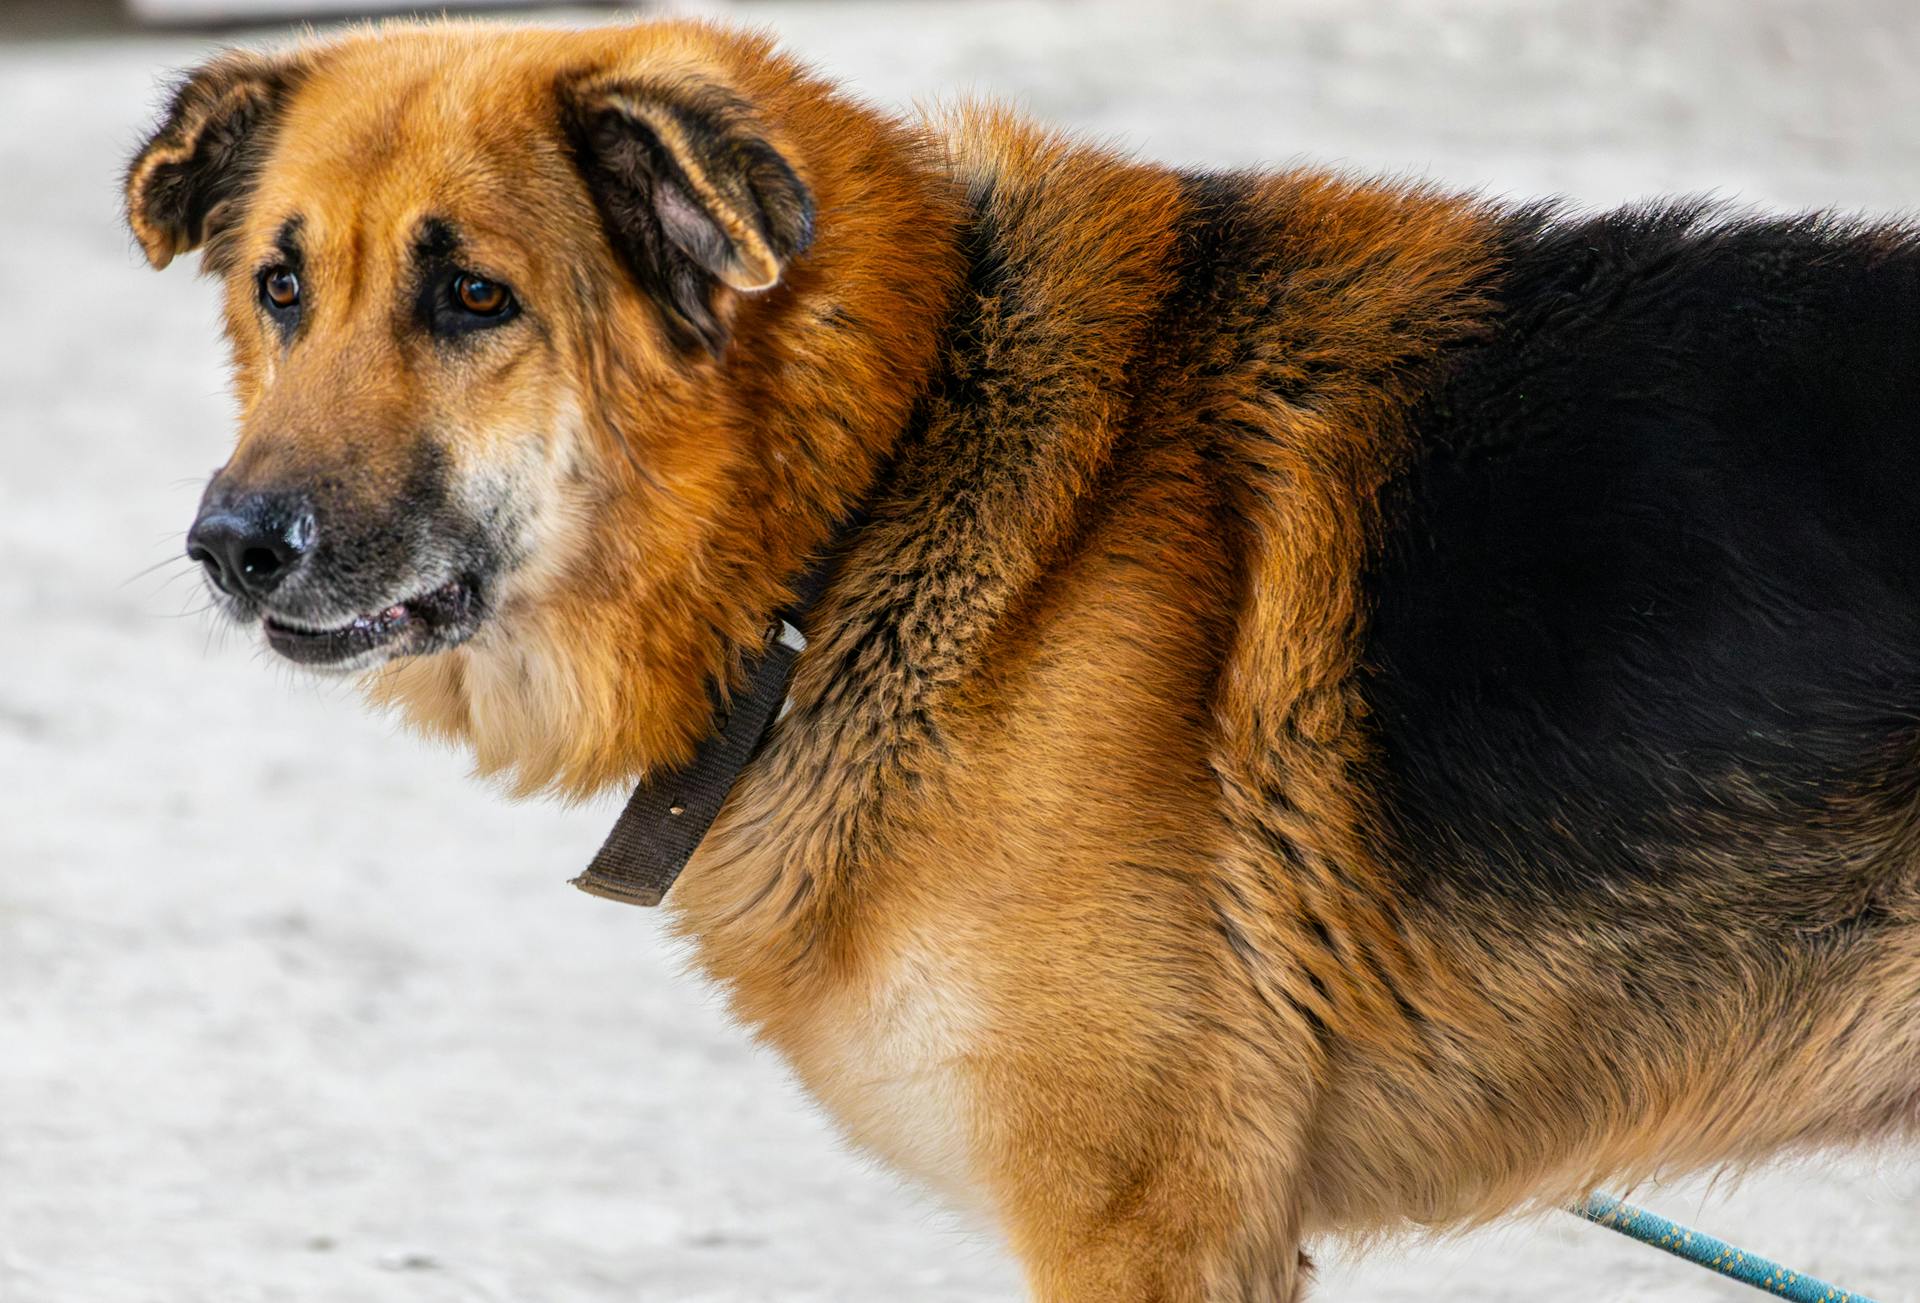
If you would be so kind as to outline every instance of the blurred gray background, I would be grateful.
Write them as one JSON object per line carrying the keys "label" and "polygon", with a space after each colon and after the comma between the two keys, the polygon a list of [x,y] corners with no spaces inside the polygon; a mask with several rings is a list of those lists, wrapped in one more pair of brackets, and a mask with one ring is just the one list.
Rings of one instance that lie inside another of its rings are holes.
{"label": "blurred gray background", "polygon": [[[1003,1255],[844,1152],[775,1062],[746,1043],[660,935],[658,919],[566,888],[609,824],[610,809],[514,805],[465,778],[463,760],[400,735],[344,691],[297,678],[211,625],[179,549],[203,476],[224,458],[231,420],[211,287],[185,270],[148,274],[117,220],[117,173],[172,73],[222,43],[283,38],[286,26],[207,28],[208,0],[142,0],[149,26],[108,0],[9,4],[0,17],[0,1303],[606,1303],[611,1300],[976,1300],[1016,1298],[1018,1278]],[[1907,0],[1574,3],[1570,0],[1200,0],[1164,4],[1020,0],[773,1],[658,6],[768,25],[822,66],[886,105],[967,92],[1008,98],[1051,120],[1182,165],[1307,160],[1603,205],[1666,191],[1708,191],[1766,206],[1907,210],[1920,195],[1920,9]],[[1910,1159],[1856,1155],[1641,1193],[1655,1207],[1884,1300],[1920,1299],[1920,1168]],[[1747,1292],[1563,1216],[1327,1263],[1319,1298],[1396,1300],[1737,1300]],[[608,10],[573,10],[549,21],[609,21]]]}

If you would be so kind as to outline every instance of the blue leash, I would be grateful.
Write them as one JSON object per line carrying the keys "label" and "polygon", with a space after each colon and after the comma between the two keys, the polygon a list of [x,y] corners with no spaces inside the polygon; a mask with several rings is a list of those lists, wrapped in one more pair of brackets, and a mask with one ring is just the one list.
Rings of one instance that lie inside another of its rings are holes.
{"label": "blue leash", "polygon": [[1570,1209],[1590,1221],[1735,1280],[1798,1303],[1874,1303],[1870,1298],[1803,1274],[1608,1195],[1594,1193],[1584,1205]]}

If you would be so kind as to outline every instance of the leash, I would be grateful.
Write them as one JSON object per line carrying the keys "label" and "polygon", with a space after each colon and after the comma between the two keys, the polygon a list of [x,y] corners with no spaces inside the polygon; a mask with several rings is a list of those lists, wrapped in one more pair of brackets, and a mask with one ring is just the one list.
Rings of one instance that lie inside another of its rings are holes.
{"label": "leash", "polygon": [[1737,1281],[1799,1303],[1874,1303],[1870,1298],[1807,1275],[1613,1197],[1595,1192],[1580,1206],[1569,1210],[1589,1221]]}

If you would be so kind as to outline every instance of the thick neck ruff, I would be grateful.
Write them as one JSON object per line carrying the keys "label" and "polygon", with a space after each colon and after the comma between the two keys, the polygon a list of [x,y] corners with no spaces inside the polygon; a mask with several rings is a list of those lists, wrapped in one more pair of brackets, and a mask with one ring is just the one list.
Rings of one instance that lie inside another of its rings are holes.
{"label": "thick neck ruff", "polygon": [[782,713],[794,664],[806,645],[811,612],[827,586],[831,568],[860,522],[845,522],[828,546],[797,580],[795,600],[774,614],[762,646],[747,662],[744,689],[728,698],[714,731],[700,742],[692,759],[683,765],[647,775],[637,785],[599,852],[571,885],[613,901],[641,906],[658,906],[701,843],[742,772],[758,752],[771,725]]}

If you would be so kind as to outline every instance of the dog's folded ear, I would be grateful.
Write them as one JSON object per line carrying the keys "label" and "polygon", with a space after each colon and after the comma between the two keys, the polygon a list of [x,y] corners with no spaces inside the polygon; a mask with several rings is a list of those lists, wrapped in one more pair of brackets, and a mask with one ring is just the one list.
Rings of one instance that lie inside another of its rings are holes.
{"label": "dog's folded ear", "polygon": [[768,141],[746,105],[726,90],[712,85],[596,78],[561,84],[563,111],[570,139],[610,240],[633,276],[658,301],[676,338],[720,352],[728,334],[715,305],[718,286],[746,292],[766,290],[777,284],[789,260],[805,250],[812,238],[814,209],[811,193],[782,154]]}
{"label": "dog's folded ear", "polygon": [[152,266],[162,269],[176,256],[211,241],[231,225],[258,169],[271,124],[294,84],[292,63],[239,50],[222,55],[195,71],[175,91],[160,125],[129,163],[124,184],[127,222]]}

